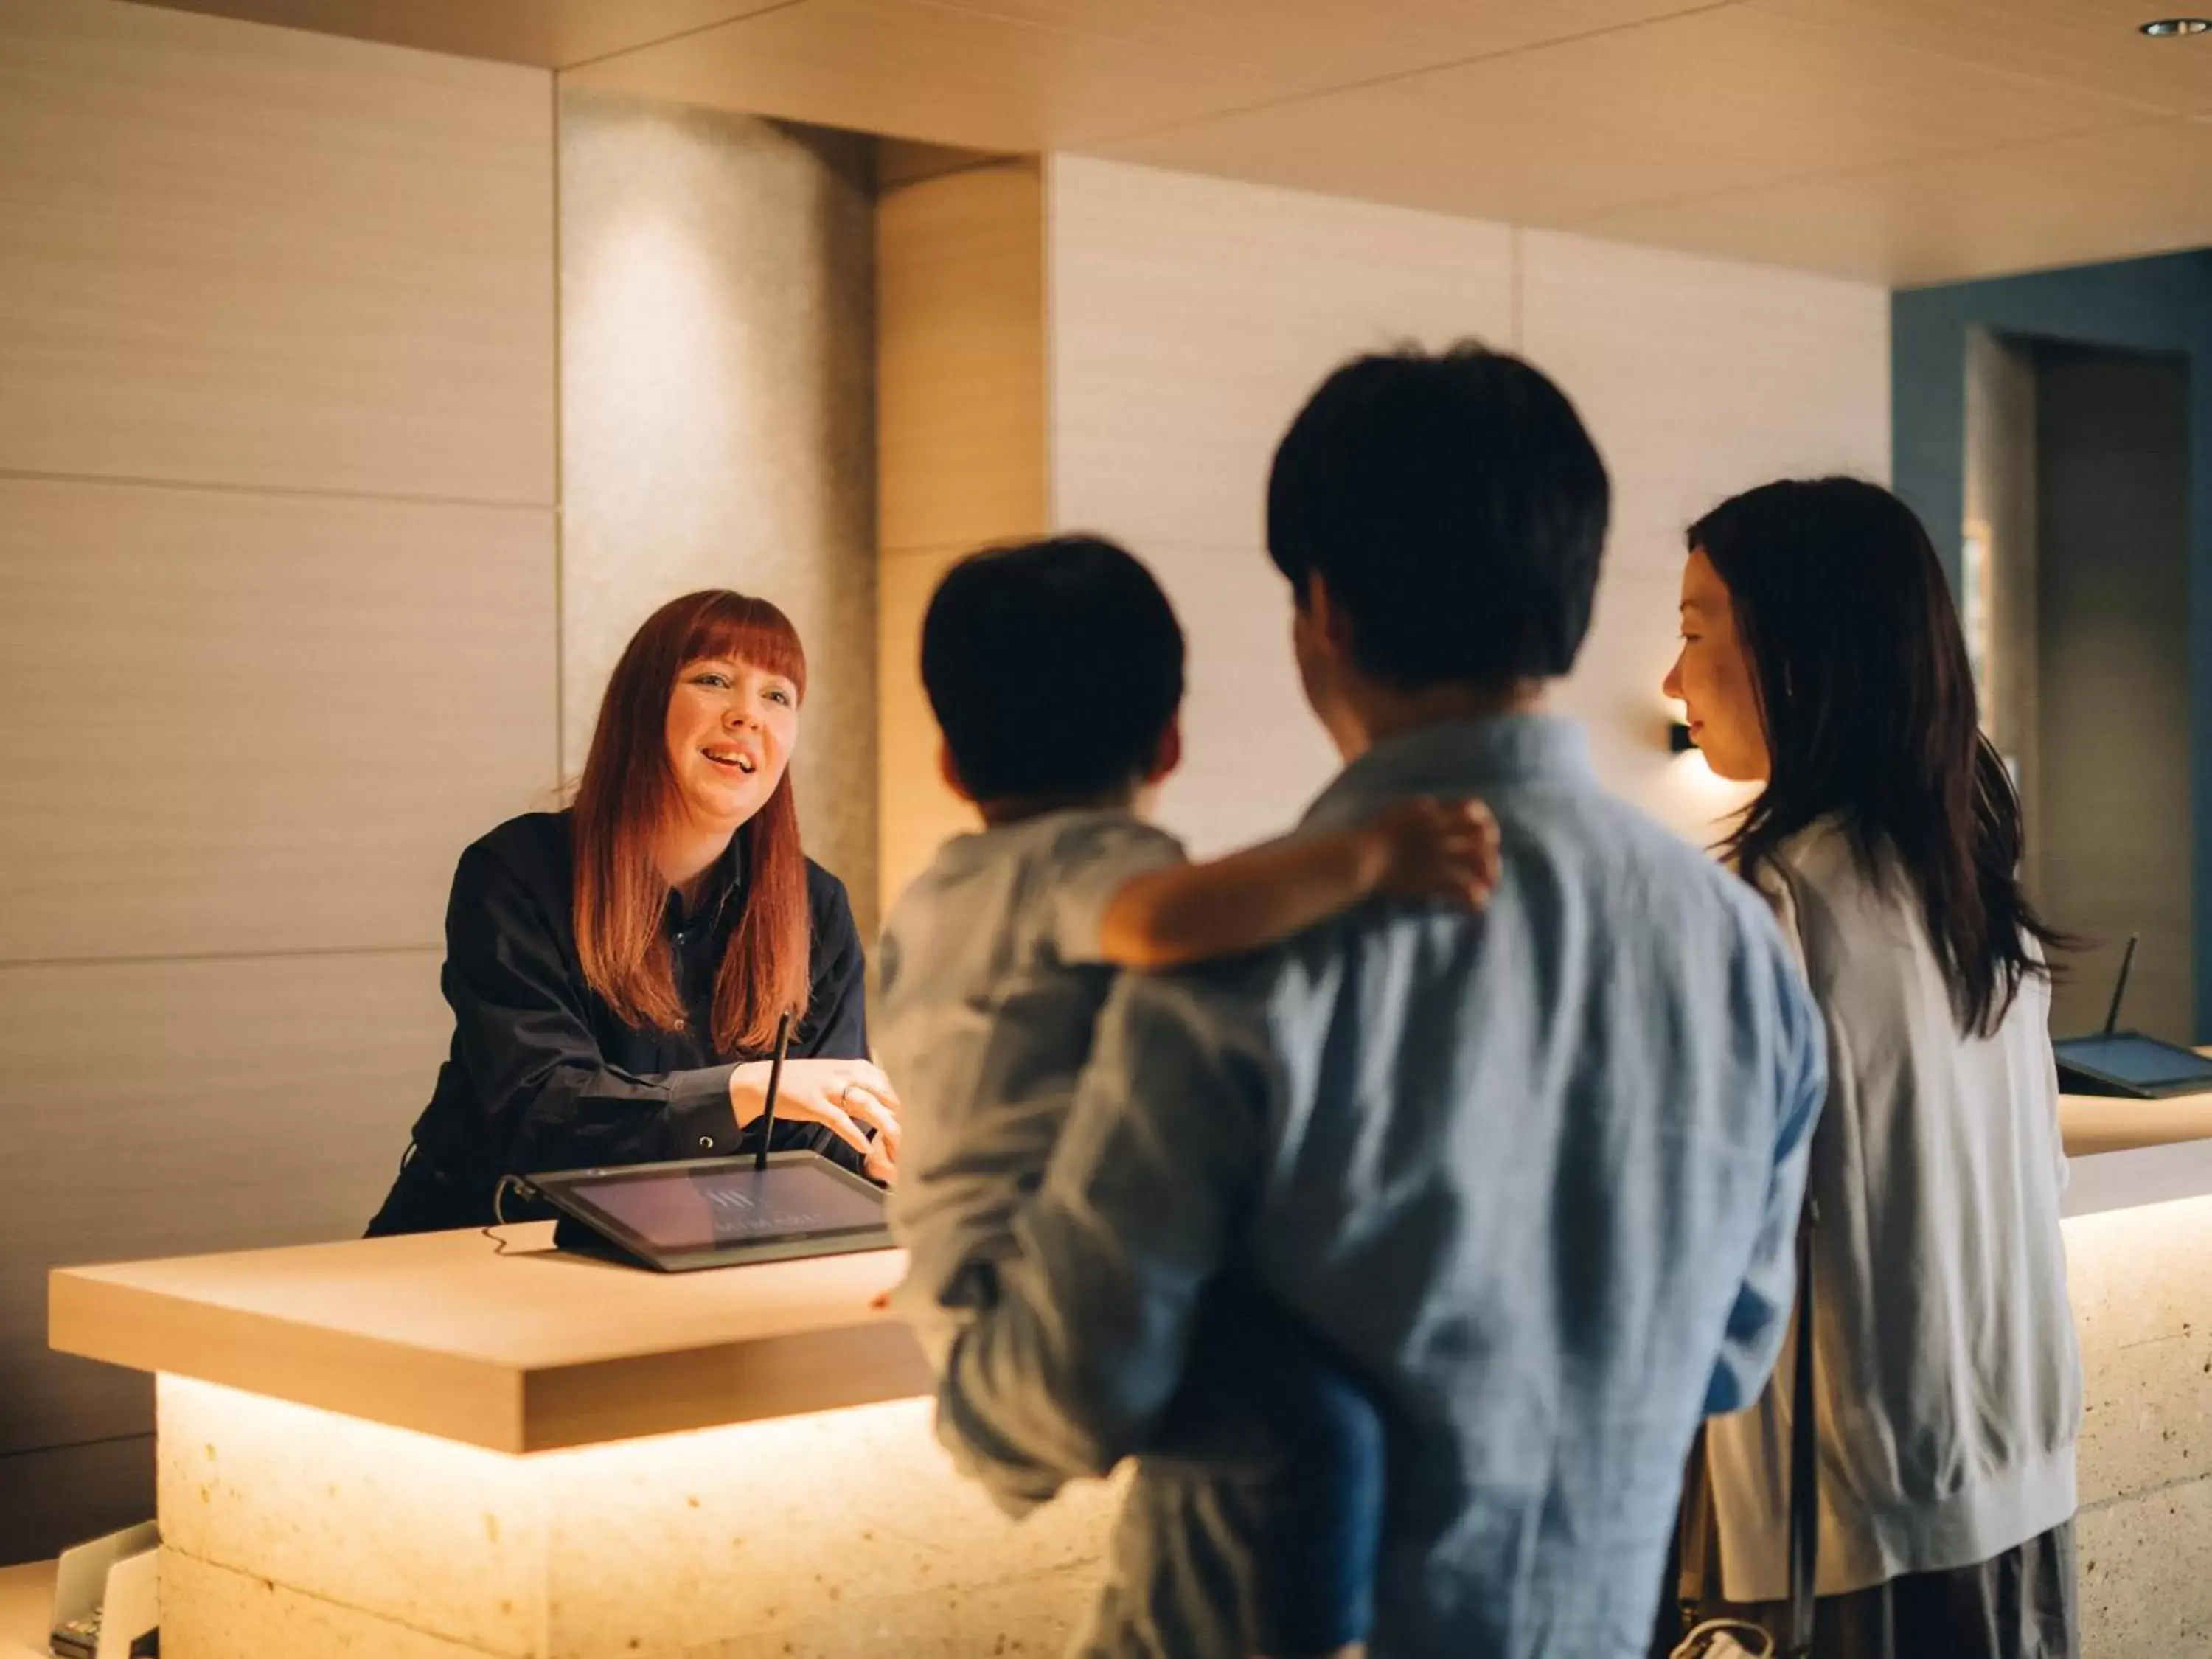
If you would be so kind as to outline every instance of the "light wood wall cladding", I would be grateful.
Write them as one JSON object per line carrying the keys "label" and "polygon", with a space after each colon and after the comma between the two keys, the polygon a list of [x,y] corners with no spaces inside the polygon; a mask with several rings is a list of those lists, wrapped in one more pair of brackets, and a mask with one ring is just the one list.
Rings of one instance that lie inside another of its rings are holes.
{"label": "light wood wall cladding", "polygon": [[440,942],[445,896],[459,848],[503,817],[544,803],[554,777],[553,523],[546,511],[0,477],[0,768],[13,781],[0,802],[0,962],[431,945]]}
{"label": "light wood wall cladding", "polygon": [[556,777],[553,82],[550,75],[103,0],[0,0],[0,1104],[24,1187],[0,1219],[0,1562],[141,1517],[151,1462],[143,1386],[46,1352],[45,1265],[357,1233],[382,1193],[433,1081],[448,1030],[437,992],[443,899],[459,848],[501,818],[544,801]]}
{"label": "light wood wall cladding", "polygon": [[549,504],[553,501],[551,95],[544,74],[97,0],[5,0],[0,23],[0,470]]}
{"label": "light wood wall cladding", "polygon": [[1513,325],[1512,232],[1499,225],[1081,158],[1055,157],[1051,168],[1054,522],[1121,537],[1157,571],[1189,639],[1185,763],[1162,795],[1163,820],[1205,853],[1279,832],[1334,771],[1336,757],[1304,701],[1290,647],[1290,590],[1264,552],[1264,495],[1273,447],[1322,377],[1349,356],[1412,341],[1433,349],[1468,337],[1509,344]]}
{"label": "light wood wall cladding", "polygon": [[1511,231],[1502,225],[1066,155],[1052,161],[1052,453],[1055,524],[1104,530],[1139,542],[1154,536],[1243,550],[1260,546],[1267,471],[1277,441],[1317,383],[1348,356],[1413,341],[1431,347],[1468,337],[1501,343],[1512,331]]}
{"label": "light wood wall cladding", "polygon": [[1261,549],[1265,470],[1279,434],[1318,380],[1342,356],[1407,337],[1431,348],[1468,334],[1516,349],[1567,389],[1607,459],[1615,489],[1614,526],[1592,635],[1559,705],[1587,722],[1604,781],[1686,834],[1707,840],[1712,819],[1741,798],[1667,751],[1661,682],[1674,647],[1682,528],[1728,493],[1787,472],[1887,473],[1887,294],[1875,287],[1107,162],[1061,157],[1051,167],[1052,341],[1054,522],[1123,534],[1162,575],[1191,638],[1185,766],[1163,796],[1163,817],[1203,852],[1274,832],[1292,819],[1336,765],[1299,691],[1288,641],[1289,596]]}
{"label": "light wood wall cladding", "polygon": [[174,9],[447,53],[556,69],[566,68],[787,3],[787,0],[145,0]]}
{"label": "light wood wall cladding", "polygon": [[1046,515],[1043,196],[1039,162],[1019,158],[890,189],[877,208],[879,534],[884,549],[903,551],[972,544],[1042,529]]}
{"label": "light wood wall cladding", "polygon": [[885,908],[946,836],[973,825],[973,816],[941,782],[937,738],[919,674],[920,625],[935,582],[955,557],[984,543],[1042,532],[1048,521],[1044,185],[1039,162],[1024,158],[900,185],[881,196],[877,215],[878,533],[882,555],[878,619],[880,888]]}
{"label": "light wood wall cladding", "polygon": [[1663,738],[1671,712],[1658,687],[1677,650],[1679,587],[1686,526],[1728,495],[1778,477],[1850,473],[1880,480],[1888,476],[1888,300],[1885,290],[1869,285],[1638,248],[1565,234],[1529,231],[1521,235],[1521,349],[1574,399],[1607,462],[1614,492],[1612,526],[1593,631],[1559,702],[1589,726],[1600,771],[1608,783],[1697,842],[1713,839],[1715,820],[1742,802],[1742,793],[1714,779],[1698,758],[1671,757]]}
{"label": "light wood wall cladding", "polygon": [[129,1433],[150,1425],[145,1378],[47,1352],[45,1273],[53,1266],[262,1246],[358,1235],[386,1191],[413,1119],[428,1099],[451,1027],[437,985],[440,951],[0,969],[0,1060],[17,1190],[0,1216],[0,1455]]}

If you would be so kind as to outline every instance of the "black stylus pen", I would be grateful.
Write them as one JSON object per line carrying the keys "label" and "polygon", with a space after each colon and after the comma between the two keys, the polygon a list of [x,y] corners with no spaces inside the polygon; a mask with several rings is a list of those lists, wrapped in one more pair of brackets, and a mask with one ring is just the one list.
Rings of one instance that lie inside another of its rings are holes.
{"label": "black stylus pen", "polygon": [[2134,957],[2140,937],[2139,933],[2131,935],[2126,946],[2103,1034],[2108,1037],[2113,1036]]}
{"label": "black stylus pen", "polygon": [[764,1171],[768,1164],[769,1146],[775,1120],[775,1109],[792,1024],[792,1012],[787,1009],[780,1018],[770,1073],[761,1120],[762,1131],[755,1164],[756,1171]]}

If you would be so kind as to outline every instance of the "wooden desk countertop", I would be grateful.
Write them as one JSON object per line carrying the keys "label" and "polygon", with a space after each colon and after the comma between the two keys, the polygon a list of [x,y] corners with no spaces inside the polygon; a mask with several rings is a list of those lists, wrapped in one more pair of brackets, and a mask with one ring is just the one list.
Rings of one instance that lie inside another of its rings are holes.
{"label": "wooden desk countertop", "polygon": [[[869,1304],[902,1275],[904,1253],[884,1251],[669,1275],[553,1251],[550,1222],[497,1229],[505,1248],[476,1230],[60,1270],[50,1276],[50,1343],[56,1350],[142,1370],[179,1374],[506,1452],[528,1453],[924,1395],[932,1385],[926,1361],[905,1328]],[[2065,1150],[2074,1158],[2212,1139],[2212,1093],[2154,1101],[2061,1096]]]}
{"label": "wooden desk countertop", "polygon": [[931,1389],[927,1362],[903,1325],[869,1304],[902,1275],[904,1252],[889,1250],[666,1275],[553,1251],[550,1222],[499,1228],[506,1249],[475,1230],[54,1271],[50,1279],[50,1344],[56,1350],[142,1370],[174,1373],[506,1452],[526,1453],[920,1395]]}

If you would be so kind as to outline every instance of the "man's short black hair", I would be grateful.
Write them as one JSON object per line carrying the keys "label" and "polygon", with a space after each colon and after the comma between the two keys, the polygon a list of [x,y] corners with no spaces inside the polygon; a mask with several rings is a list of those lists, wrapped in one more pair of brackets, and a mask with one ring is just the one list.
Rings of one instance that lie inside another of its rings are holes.
{"label": "man's short black hair", "polygon": [[1543,374],[1521,360],[1467,343],[1435,356],[1412,350],[1357,358],[1334,371],[1307,403],[1277,448],[1269,484],[1267,532],[1270,553],[1304,605],[1310,576],[1317,574],[1347,621],[1352,656],[1365,674],[1403,690],[1451,683],[1501,688],[1518,680],[1562,677],[1571,669],[1588,628],[1610,505],[1603,464],[1569,399]]}
{"label": "man's short black hair", "polygon": [[1127,787],[1150,773],[1183,694],[1185,641],[1166,596],[1146,567],[1124,549],[1102,538],[1073,535],[983,550],[963,560],[945,574],[932,600],[923,625],[921,665],[925,687],[964,789],[978,801],[1080,799]]}

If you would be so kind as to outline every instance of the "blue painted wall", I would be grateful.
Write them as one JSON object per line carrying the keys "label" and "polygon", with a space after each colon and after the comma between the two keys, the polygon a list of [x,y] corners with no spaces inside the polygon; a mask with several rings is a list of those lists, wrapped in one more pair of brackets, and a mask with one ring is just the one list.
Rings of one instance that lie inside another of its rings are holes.
{"label": "blue painted wall", "polygon": [[2121,349],[2184,354],[2191,360],[2191,659],[2172,670],[2190,676],[2195,854],[2196,1027],[2198,1042],[2212,1041],[2212,251],[1899,291],[1892,306],[1893,482],[1926,523],[1956,585],[1962,557],[1966,341],[1969,328]]}

